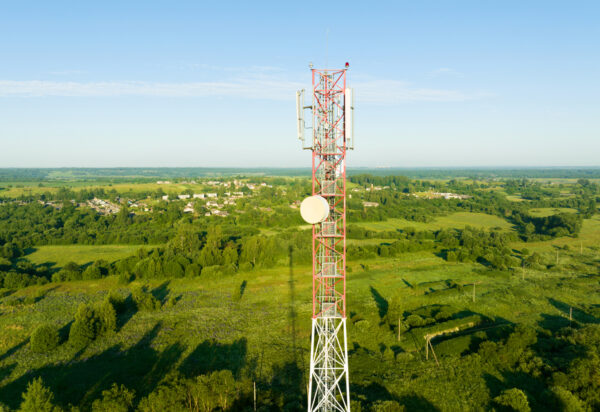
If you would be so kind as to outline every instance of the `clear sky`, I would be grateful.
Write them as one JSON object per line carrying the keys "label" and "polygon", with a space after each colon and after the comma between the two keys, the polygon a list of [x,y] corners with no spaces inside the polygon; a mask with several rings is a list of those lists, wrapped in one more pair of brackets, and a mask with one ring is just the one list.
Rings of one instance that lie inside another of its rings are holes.
{"label": "clear sky", "polygon": [[335,69],[350,61],[348,79],[356,93],[356,150],[348,157],[349,166],[600,166],[600,1],[401,1],[385,2],[237,1],[3,1],[0,10],[0,167],[193,166],[217,167],[308,166],[311,158],[296,141],[295,90],[310,86],[309,62]]}

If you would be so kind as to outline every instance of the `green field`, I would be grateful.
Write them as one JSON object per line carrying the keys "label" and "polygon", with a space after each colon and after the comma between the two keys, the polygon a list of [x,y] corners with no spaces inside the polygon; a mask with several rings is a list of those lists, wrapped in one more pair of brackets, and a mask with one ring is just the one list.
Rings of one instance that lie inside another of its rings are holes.
{"label": "green field", "polygon": [[61,267],[70,261],[82,265],[98,260],[105,260],[110,263],[128,256],[132,254],[141,247],[153,247],[146,245],[52,245],[50,246],[38,246],[33,253],[26,255],[28,259],[37,264],[48,263],[54,263],[54,267]]}
{"label": "green field", "polygon": [[577,209],[567,208],[536,208],[527,210],[530,216],[537,217],[545,217],[561,213],[577,213]]}
{"label": "green field", "polygon": [[512,225],[507,221],[496,216],[480,213],[462,212],[458,212],[449,215],[436,218],[431,222],[426,223],[409,221],[404,219],[392,218],[382,222],[362,222],[356,224],[367,229],[380,231],[413,228],[417,230],[437,230],[449,228],[463,228],[467,226],[490,229],[499,227],[503,230],[512,230]]}

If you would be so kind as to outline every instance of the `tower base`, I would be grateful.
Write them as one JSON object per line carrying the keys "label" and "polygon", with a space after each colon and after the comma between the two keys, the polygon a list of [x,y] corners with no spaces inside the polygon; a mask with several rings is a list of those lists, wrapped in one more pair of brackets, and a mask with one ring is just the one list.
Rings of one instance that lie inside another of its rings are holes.
{"label": "tower base", "polygon": [[308,397],[308,412],[350,412],[348,360],[346,322],[346,317],[318,317],[312,319],[310,374]]}

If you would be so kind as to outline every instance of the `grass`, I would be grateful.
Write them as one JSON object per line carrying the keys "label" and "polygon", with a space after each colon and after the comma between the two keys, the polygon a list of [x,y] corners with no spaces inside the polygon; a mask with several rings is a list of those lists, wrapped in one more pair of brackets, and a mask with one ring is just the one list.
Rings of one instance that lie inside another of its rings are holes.
{"label": "grass", "polygon": [[528,212],[530,216],[537,217],[545,217],[561,213],[578,213],[577,209],[569,208],[537,208],[533,209],[529,209]]}
{"label": "grass", "polygon": [[503,230],[512,230],[512,224],[501,218],[496,216],[480,213],[462,212],[458,212],[445,216],[439,217],[432,221],[426,223],[409,221],[404,219],[394,218],[381,222],[374,222],[356,223],[359,225],[371,230],[379,230],[377,231],[404,229],[411,227],[417,230],[436,230],[450,228],[463,228],[466,226],[491,229],[497,227]]}
{"label": "grass", "polygon": [[[79,354],[64,343],[51,355],[33,355],[27,342],[30,332],[39,324],[48,322],[63,328],[70,323],[79,302],[100,302],[109,290],[129,288],[118,284],[115,278],[54,284],[21,290],[0,301],[0,399],[15,408],[28,381],[39,374],[54,389],[58,401],[88,404],[113,382],[122,383],[142,395],[152,389],[160,378],[172,370],[184,370],[197,363],[200,349],[210,346],[215,354],[241,373],[269,376],[294,358],[303,374],[308,366],[311,319],[311,295],[310,266],[288,267],[282,261],[280,266],[221,277],[148,281],[150,288],[165,290],[166,298],[180,296],[176,306],[157,311],[132,313],[122,320],[119,331],[95,342]],[[439,339],[439,353],[445,363],[435,376],[428,373],[435,363],[425,361],[421,336],[427,328],[417,328],[404,334],[400,343],[381,317],[389,302],[398,301],[406,313],[437,305],[450,305],[458,311],[491,319],[494,325],[509,322],[536,325],[547,317],[564,317],[563,305],[600,304],[600,295],[589,293],[589,284],[578,282],[578,275],[561,272],[529,272],[524,282],[518,274],[487,272],[478,264],[447,263],[432,252],[406,253],[396,258],[348,262],[354,270],[347,276],[348,309],[353,317],[360,316],[364,320],[355,323],[348,321],[348,342],[352,349],[350,359],[351,377],[357,383],[385,374],[386,389],[399,398],[417,393],[441,411],[477,409],[490,398],[483,374],[467,374],[471,395],[467,398],[453,386],[459,384],[444,372],[448,368],[458,373],[471,366],[461,364],[462,355],[472,349],[472,334],[481,332],[466,330]],[[93,260],[100,258],[112,259],[132,246],[71,248],[51,246],[36,251],[38,259]],[[31,295],[41,296],[41,300],[29,305],[7,306],[6,299]],[[600,219],[584,225],[586,240],[600,235]],[[248,282],[242,298],[234,301],[231,296],[243,281]],[[476,302],[472,302],[472,290],[469,285],[478,281]],[[449,280],[465,286],[462,290],[447,287]],[[293,322],[289,315],[292,305],[297,316]],[[304,382],[300,382],[295,391],[304,391]],[[361,270],[361,263],[370,266],[370,271]]]}
{"label": "grass", "polygon": [[141,247],[153,247],[146,245],[52,245],[50,246],[40,246],[36,247],[34,252],[28,255],[27,258],[36,264],[53,263],[55,267],[61,267],[70,262],[74,262],[80,265],[86,264],[101,259],[112,262],[128,256],[132,254]]}

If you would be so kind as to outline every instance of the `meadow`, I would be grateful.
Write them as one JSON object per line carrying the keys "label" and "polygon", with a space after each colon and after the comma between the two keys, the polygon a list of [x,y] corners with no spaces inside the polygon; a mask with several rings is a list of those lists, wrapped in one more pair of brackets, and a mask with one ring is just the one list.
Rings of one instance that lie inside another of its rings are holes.
{"label": "meadow", "polygon": [[[67,411],[74,405],[81,410],[201,410],[189,401],[212,396],[200,391],[202,380],[219,371],[229,371],[234,380],[226,390],[229,401],[203,410],[252,410],[255,383],[257,410],[301,410],[305,407],[310,336],[312,282],[307,227],[292,219],[297,210],[287,207],[305,188],[290,186],[290,180],[284,180],[276,200],[271,191],[249,197],[243,213],[225,218],[205,217],[203,213],[187,215],[175,213],[186,202],[171,202],[167,207],[144,216],[94,216],[86,210],[50,210],[44,218],[52,222],[38,239],[63,241],[62,236],[91,244],[101,238],[103,227],[110,233],[132,233],[143,230],[150,239],[153,230],[173,232],[167,243],[27,245],[28,229],[5,213],[4,232],[23,242],[24,256],[3,244],[2,253],[13,253],[0,264],[12,272],[41,270],[38,276],[51,279],[21,287],[0,287],[0,406],[16,411],[33,378],[40,378],[53,395],[52,403]],[[367,218],[351,224],[376,232],[368,237],[348,239],[349,246],[366,248],[362,258],[349,257],[347,278],[348,342],[353,410],[364,411],[592,410],[600,405],[592,370],[600,365],[597,355],[600,339],[600,214],[590,213],[586,202],[575,205],[569,200],[515,202],[507,197],[502,208],[515,204],[522,216],[539,219],[566,214],[581,218],[575,234],[563,232],[553,237],[541,231],[529,240],[523,236],[525,224],[492,207],[487,194],[468,203],[469,210],[488,208],[489,213],[466,211],[457,203],[439,203],[447,213],[427,214],[429,199],[409,199],[412,208],[421,204],[427,223],[400,218]],[[114,328],[81,346],[73,345],[71,336],[81,306],[99,309],[110,295],[121,298]],[[33,349],[32,331],[45,324],[58,331],[59,345],[43,354]],[[56,231],[59,216],[78,234],[75,221],[94,222],[90,237],[73,237],[69,231]],[[245,227],[243,217],[280,200],[281,208],[254,214],[254,219],[264,218],[260,227]],[[509,185],[492,181],[487,189],[502,194]],[[120,190],[134,192],[146,184],[124,183]],[[464,182],[450,183],[449,191],[469,190]],[[402,248],[381,252],[395,244],[418,245],[418,249]],[[278,223],[290,220],[298,232]],[[116,393],[108,393],[114,383],[121,385]],[[466,244],[475,235],[477,239],[468,250]],[[358,192],[367,201],[375,195]],[[137,299],[145,294],[150,306]],[[29,225],[42,228],[41,220]]]}

